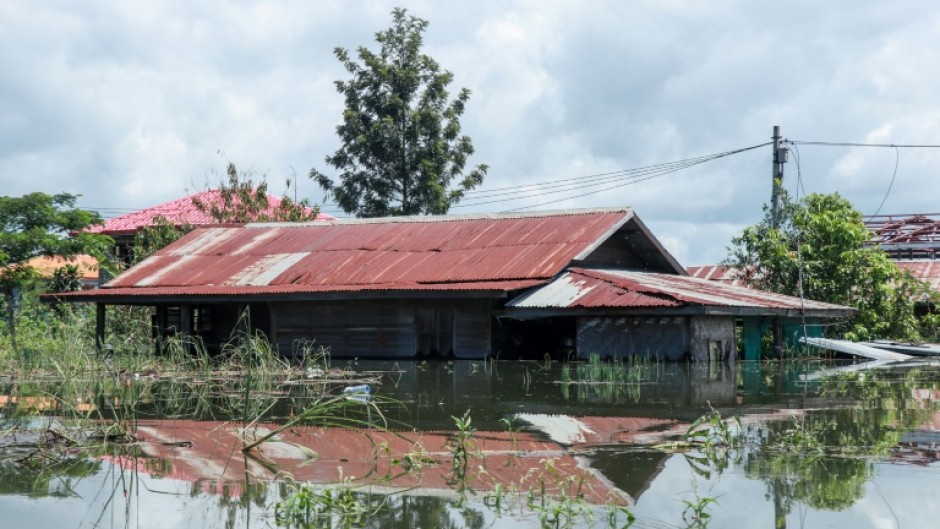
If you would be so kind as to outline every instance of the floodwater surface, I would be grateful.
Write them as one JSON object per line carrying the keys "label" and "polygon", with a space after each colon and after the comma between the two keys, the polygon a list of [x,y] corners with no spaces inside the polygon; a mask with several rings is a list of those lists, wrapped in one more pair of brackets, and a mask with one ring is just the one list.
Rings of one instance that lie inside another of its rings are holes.
{"label": "floodwater surface", "polygon": [[928,363],[881,369],[803,361],[712,366],[639,362],[627,364],[537,362],[358,362],[345,365],[345,375],[324,380],[320,371],[270,379],[246,374],[220,379],[166,379],[140,374],[93,384],[7,381],[0,389],[0,527],[59,528],[488,527],[902,528],[935,527],[940,517],[940,366]]}

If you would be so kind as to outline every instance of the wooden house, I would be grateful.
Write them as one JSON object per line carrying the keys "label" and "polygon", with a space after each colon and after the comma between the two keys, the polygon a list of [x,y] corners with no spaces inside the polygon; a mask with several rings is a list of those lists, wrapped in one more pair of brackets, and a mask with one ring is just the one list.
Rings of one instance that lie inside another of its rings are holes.
{"label": "wooden house", "polygon": [[230,338],[247,309],[252,330],[263,332],[282,353],[290,356],[304,342],[327,346],[334,357],[394,357],[451,356],[459,358],[483,358],[488,356],[597,355],[655,354],[669,359],[728,360],[735,358],[735,325],[738,320],[761,318],[843,317],[852,313],[850,308],[812,302],[691,278],[629,208],[509,214],[333,220],[328,222],[255,224],[198,229],[118,276],[99,290],[60,296],[61,301],[86,301],[98,303],[99,333],[103,335],[106,305],[125,304],[156,307],[155,333],[162,336],[180,333],[199,337],[211,351]]}

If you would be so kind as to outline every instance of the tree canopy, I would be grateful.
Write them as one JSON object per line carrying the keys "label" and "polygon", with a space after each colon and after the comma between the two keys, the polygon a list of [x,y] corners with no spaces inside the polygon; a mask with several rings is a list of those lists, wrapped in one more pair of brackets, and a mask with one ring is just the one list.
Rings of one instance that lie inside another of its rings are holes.
{"label": "tree canopy", "polygon": [[226,171],[227,181],[219,183],[219,201],[205,201],[193,196],[193,205],[201,211],[210,215],[216,222],[223,223],[272,222],[298,222],[316,219],[319,212],[318,208],[311,206],[306,199],[296,202],[286,196],[280,197],[278,205],[271,209],[268,191],[268,182],[263,178],[257,185],[250,174],[239,172],[233,163],[229,163]]}
{"label": "tree canopy", "polygon": [[481,164],[464,174],[464,168],[474,149],[470,137],[461,134],[460,119],[471,93],[463,87],[452,100],[446,87],[453,81],[453,73],[442,69],[434,59],[422,53],[423,35],[428,26],[427,21],[408,14],[405,9],[397,8],[392,11],[392,27],[375,35],[380,47],[376,53],[362,46],[357,49],[358,61],[344,48],[335,48],[334,53],[350,75],[351,79],[335,81],[336,90],[346,98],[343,122],[335,129],[343,145],[325,162],[339,172],[339,184],[314,168],[309,174],[345,212],[361,217],[425,214],[444,214],[470,190],[482,183],[488,166]]}
{"label": "tree canopy", "polygon": [[740,236],[734,238],[726,264],[737,268],[743,279],[753,287],[789,295],[855,307],[859,312],[846,328],[839,329],[848,339],[867,340],[880,338],[921,339],[922,330],[932,323],[932,316],[920,321],[914,314],[915,303],[937,295],[925,283],[918,281],[892,263],[884,252],[875,246],[869,245],[870,235],[863,223],[861,213],[847,200],[837,193],[829,194],[810,194],[795,203],[784,193],[779,228],[773,228],[768,213],[762,222],[746,228]]}
{"label": "tree canopy", "polygon": [[71,257],[84,252],[102,258],[113,243],[109,237],[82,231],[86,227],[103,222],[97,213],[73,207],[78,196],[64,193],[53,195],[37,192],[18,197],[0,196],[0,264],[3,268],[0,272],[0,283],[4,286],[16,286],[33,277],[31,267],[24,264],[30,258],[41,255],[56,255]]}
{"label": "tree canopy", "polygon": [[[83,232],[85,228],[102,222],[102,218],[96,213],[74,207],[78,196],[65,193],[53,195],[37,192],[18,197],[0,196],[0,280],[0,285],[6,301],[8,330],[11,334],[12,344],[16,350],[14,290],[28,284],[37,278],[37,273],[27,262],[30,258],[42,255],[57,255],[68,258],[83,253],[89,254],[103,261],[113,242],[108,236]],[[66,278],[60,273],[57,280],[62,287]]]}

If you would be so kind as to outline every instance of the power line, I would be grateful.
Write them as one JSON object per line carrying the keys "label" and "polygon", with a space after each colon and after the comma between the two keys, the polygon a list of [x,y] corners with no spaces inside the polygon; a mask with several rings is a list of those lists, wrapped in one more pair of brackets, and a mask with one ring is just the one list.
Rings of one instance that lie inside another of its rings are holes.
{"label": "power line", "polygon": [[899,151],[898,147],[895,147],[896,160],[895,161],[894,171],[887,190],[879,206],[871,217],[877,216],[880,212],[886,201],[892,189],[897,175],[899,163]]}
{"label": "power line", "polygon": [[[668,168],[649,175],[642,178],[634,178],[629,181],[588,192],[526,206],[511,209],[507,211],[517,211],[556,203],[604,192],[634,184],[667,174],[673,173],[692,166],[756,149],[769,145],[773,142],[765,142],[765,143],[697,158],[695,162]],[[665,165],[669,164],[660,164],[660,166]]]}
{"label": "power line", "polygon": [[940,144],[894,144],[872,143],[838,142],[809,141],[791,140],[784,140],[785,143],[800,145],[825,146],[838,147],[863,147],[886,148],[940,148]]}
{"label": "power line", "polygon": [[614,179],[633,174],[639,174],[652,172],[662,168],[689,163],[693,164],[699,161],[706,161],[716,155],[707,155],[698,157],[651,165],[637,168],[614,171],[576,177],[559,179],[520,185],[482,190],[471,190],[464,193],[465,197],[472,194],[474,199],[490,195],[503,195],[509,192],[520,192],[530,188],[537,188],[560,185],[576,185],[588,181]]}

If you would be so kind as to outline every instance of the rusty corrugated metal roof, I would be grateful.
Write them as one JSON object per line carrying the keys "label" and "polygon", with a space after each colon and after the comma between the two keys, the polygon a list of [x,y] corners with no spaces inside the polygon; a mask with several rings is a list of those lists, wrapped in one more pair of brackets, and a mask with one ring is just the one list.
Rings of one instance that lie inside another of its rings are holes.
{"label": "rusty corrugated metal roof", "polygon": [[380,290],[508,290],[525,288],[546,282],[561,272],[575,257],[593,247],[615,229],[633,217],[630,209],[606,209],[520,214],[496,214],[432,217],[403,217],[379,219],[347,219],[328,222],[252,224],[242,227],[213,227],[196,230],[115,278],[103,289],[95,292],[94,297],[145,295],[241,295],[310,292],[339,292]]}
{"label": "rusty corrugated metal roof", "polygon": [[[201,211],[193,205],[193,198],[198,199],[209,205],[219,203],[221,199],[219,190],[209,190],[106,220],[104,224],[90,227],[86,231],[92,233],[102,233],[108,235],[116,235],[131,234],[142,228],[152,226],[155,217],[162,217],[179,226],[183,225],[200,226],[213,225],[218,223],[208,213]],[[281,199],[273,195],[268,195],[269,208],[263,212],[270,215],[281,203]],[[330,220],[335,217],[324,213],[318,213],[317,220]]]}
{"label": "rusty corrugated metal roof", "polygon": [[894,260],[893,263],[903,270],[910,272],[913,277],[929,284],[936,291],[940,291],[940,261],[936,260],[913,260],[909,261],[901,260]]}
{"label": "rusty corrugated metal roof", "polygon": [[465,291],[486,292],[498,297],[508,293],[544,284],[548,280],[507,280],[505,281],[492,281],[422,284],[331,285],[319,286],[297,285],[284,285],[257,287],[229,286],[202,286],[192,287],[184,286],[139,288],[104,288],[79,292],[68,292],[45,295],[63,301],[106,301],[118,298],[148,300],[167,298],[179,299],[186,298],[207,298],[219,296],[257,296],[274,297],[303,294],[315,297],[319,294],[342,293],[352,294],[357,293],[399,292],[426,293],[454,291]]}
{"label": "rusty corrugated metal roof", "polygon": [[742,287],[746,286],[737,268],[719,265],[706,265],[702,266],[690,266],[685,268],[691,277],[715,281]]}
{"label": "rusty corrugated metal roof", "polygon": [[724,284],[719,282],[682,276],[654,273],[576,268],[572,268],[553,282],[510,301],[506,306],[511,309],[578,308],[597,309],[645,309],[666,307],[697,306],[719,308],[735,308],[764,309],[772,312],[783,310],[802,310],[838,313],[850,313],[853,309],[841,306]]}

